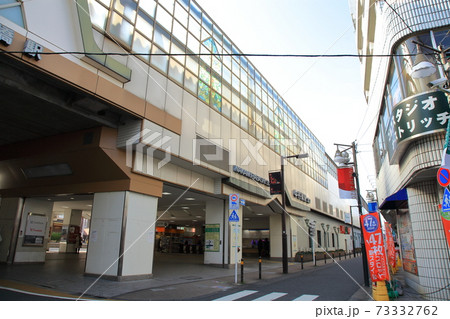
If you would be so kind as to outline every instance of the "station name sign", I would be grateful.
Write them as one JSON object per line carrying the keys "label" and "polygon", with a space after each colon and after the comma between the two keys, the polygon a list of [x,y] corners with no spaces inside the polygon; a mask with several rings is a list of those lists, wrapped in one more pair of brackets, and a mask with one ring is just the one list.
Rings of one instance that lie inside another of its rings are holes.
{"label": "station name sign", "polygon": [[248,171],[236,165],[234,165],[233,168],[233,172],[246,177],[266,186],[270,186],[269,180],[266,179]]}
{"label": "station name sign", "polygon": [[292,192],[294,197],[299,200],[309,204],[311,201],[312,200],[303,193],[297,190],[293,190],[293,192]]}

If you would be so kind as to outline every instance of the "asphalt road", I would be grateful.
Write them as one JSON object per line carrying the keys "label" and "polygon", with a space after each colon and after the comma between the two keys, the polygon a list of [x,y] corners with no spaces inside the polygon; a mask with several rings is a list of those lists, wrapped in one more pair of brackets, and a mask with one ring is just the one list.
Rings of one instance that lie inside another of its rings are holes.
{"label": "asphalt road", "polygon": [[285,275],[275,279],[264,281],[235,288],[226,291],[195,298],[195,300],[240,300],[244,301],[263,300],[277,300],[281,301],[296,300],[337,301],[347,301],[363,284],[363,279],[362,262],[361,258],[353,258],[325,265],[315,268],[306,269],[302,271]]}

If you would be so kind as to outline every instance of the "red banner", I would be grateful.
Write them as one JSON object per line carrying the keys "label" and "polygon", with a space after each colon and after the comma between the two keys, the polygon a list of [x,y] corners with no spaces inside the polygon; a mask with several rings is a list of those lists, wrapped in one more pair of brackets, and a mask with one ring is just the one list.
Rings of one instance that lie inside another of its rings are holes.
{"label": "red banner", "polygon": [[445,233],[447,241],[449,247],[450,249],[450,212],[442,212],[441,210],[441,216]]}
{"label": "red banner", "polygon": [[337,169],[338,173],[339,195],[341,199],[355,199],[357,198],[355,184],[353,174],[353,167],[345,167]]}
{"label": "red banner", "polygon": [[386,222],[385,224],[386,234],[386,241],[388,256],[388,262],[391,267],[394,268],[396,264],[396,254],[394,241],[392,231],[391,225],[390,224]]}
{"label": "red banner", "polygon": [[389,280],[389,274],[385,251],[385,247],[383,243],[383,236],[379,217],[378,213],[369,213],[360,217],[365,243],[365,247],[367,255],[369,269],[372,282],[387,280]]}

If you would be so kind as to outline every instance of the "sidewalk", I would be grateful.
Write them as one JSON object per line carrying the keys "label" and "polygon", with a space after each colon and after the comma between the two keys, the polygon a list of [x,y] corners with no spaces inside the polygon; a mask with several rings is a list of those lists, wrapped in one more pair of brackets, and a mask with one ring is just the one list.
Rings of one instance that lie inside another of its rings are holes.
{"label": "sidewalk", "polygon": [[[157,261],[154,266],[154,278],[145,280],[120,282],[108,280],[97,277],[84,276],[85,255],[57,254],[49,254],[45,264],[30,264],[10,265],[0,264],[0,286],[35,292],[40,290],[44,295],[52,291],[56,294],[98,299],[133,300],[193,300],[197,297],[228,290],[241,285],[241,269],[239,264],[237,283],[235,283],[235,267],[225,268],[203,264],[203,255],[163,254],[157,255]],[[284,276],[282,272],[282,266],[280,261],[262,260],[262,280],[259,279],[259,268],[258,259],[246,257],[244,267],[244,285],[277,278]],[[354,301],[371,301],[372,290],[368,286],[363,289],[358,289],[349,300]],[[312,262],[304,263],[304,270],[301,269],[301,263],[289,263],[289,274],[301,271],[312,271],[315,267]],[[419,295],[415,295],[413,290],[405,286],[403,280],[404,295],[399,297],[398,301],[411,300],[425,300]],[[330,259],[326,266],[322,260],[318,262],[317,268],[333,265]],[[395,277],[401,281],[401,270]]]}

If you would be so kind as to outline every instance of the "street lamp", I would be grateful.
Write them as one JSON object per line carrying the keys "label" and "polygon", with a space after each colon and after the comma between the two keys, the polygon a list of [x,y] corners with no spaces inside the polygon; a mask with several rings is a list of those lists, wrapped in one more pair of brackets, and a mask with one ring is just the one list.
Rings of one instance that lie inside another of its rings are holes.
{"label": "street lamp", "polygon": [[[356,186],[356,191],[358,207],[358,211],[360,216],[362,215],[362,205],[360,193],[360,189],[358,172],[356,150],[356,143],[353,141],[351,145],[339,144],[334,143],[337,147],[336,155],[334,160],[342,166],[353,165],[354,167],[353,177],[355,178]],[[365,248],[364,236],[364,232],[361,232],[362,234],[361,246],[363,262],[363,266],[364,282],[365,286],[369,287],[369,278],[367,258]],[[353,158],[353,163],[350,162],[350,155],[346,152],[352,148]],[[344,147],[344,150],[340,150],[339,147]]]}
{"label": "street lamp", "polygon": [[284,164],[284,159],[295,158],[299,159],[302,158],[306,158],[309,156],[306,152],[305,154],[301,154],[286,156],[281,156],[281,182],[282,188],[281,186],[282,192],[281,191],[282,199],[282,262],[283,274],[288,274],[287,246],[287,242],[286,225],[286,208],[285,199]]}

